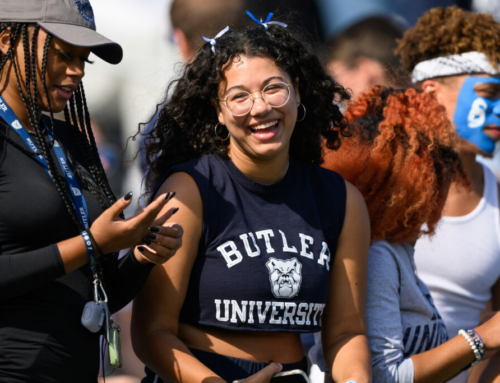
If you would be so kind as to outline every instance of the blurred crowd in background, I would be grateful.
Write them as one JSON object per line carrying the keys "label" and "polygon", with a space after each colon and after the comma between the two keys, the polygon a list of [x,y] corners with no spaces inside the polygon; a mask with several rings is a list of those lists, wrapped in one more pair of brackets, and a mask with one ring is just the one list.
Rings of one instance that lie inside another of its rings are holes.
{"label": "blurred crowd in background", "polygon": [[[274,19],[302,28],[332,76],[345,87],[350,89],[354,97],[370,85],[381,84],[396,87],[411,85],[399,65],[398,59],[393,52],[398,38],[427,10],[434,7],[455,5],[474,12],[490,13],[500,23],[500,0],[490,0],[276,0],[107,0],[93,2],[98,31],[121,44],[124,50],[124,59],[118,66],[111,66],[98,60],[92,65],[86,67],[85,87],[90,111],[94,119],[92,124],[103,164],[114,192],[118,197],[132,190],[137,197],[140,193],[145,161],[138,152],[143,135],[139,134],[135,139],[131,138],[139,129],[144,133],[156,113],[156,108],[168,99],[166,84],[179,75],[183,64],[204,42],[201,35],[211,38],[227,25],[237,30],[239,24],[247,22],[244,12],[248,8],[255,16],[265,18],[270,11],[275,13]],[[134,357],[128,338],[129,309],[125,308],[118,316],[123,329],[124,367],[118,376],[105,378],[111,382],[137,382],[144,376],[141,363]],[[482,159],[500,179],[500,159],[498,154],[491,159]],[[137,209],[139,205],[135,204],[130,209]]]}

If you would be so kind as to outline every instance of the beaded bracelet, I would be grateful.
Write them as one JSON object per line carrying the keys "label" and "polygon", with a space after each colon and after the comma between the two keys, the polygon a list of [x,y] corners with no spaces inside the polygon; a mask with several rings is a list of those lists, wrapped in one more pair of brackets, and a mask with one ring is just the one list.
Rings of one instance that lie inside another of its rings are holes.
{"label": "beaded bracelet", "polygon": [[484,344],[479,334],[473,329],[466,329],[467,334],[472,338],[481,356],[481,360],[485,358],[485,353]]}
{"label": "beaded bracelet", "polygon": [[[459,335],[463,336],[468,343],[472,350],[475,356],[476,360],[471,363],[467,368],[473,366],[478,363],[482,360],[481,354],[478,349],[473,339],[472,338],[465,330],[461,329],[458,333]],[[484,345],[483,348],[484,350]]]}

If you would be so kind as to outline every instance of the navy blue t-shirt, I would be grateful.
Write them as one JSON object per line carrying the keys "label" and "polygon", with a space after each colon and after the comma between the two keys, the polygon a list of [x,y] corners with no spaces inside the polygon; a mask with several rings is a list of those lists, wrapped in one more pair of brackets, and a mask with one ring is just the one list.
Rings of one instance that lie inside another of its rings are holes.
{"label": "navy blue t-shirt", "polygon": [[203,227],[197,256],[192,271],[185,301],[180,314],[180,322],[211,326],[234,330],[277,332],[314,332],[320,330],[320,320],[326,301],[330,273],[345,214],[346,193],[345,182],[337,173],[290,158],[289,168],[283,180],[275,184],[267,185],[256,182],[245,176],[230,160],[211,155],[207,155],[173,167],[169,173],[184,172],[193,177],[199,189],[203,203]]}

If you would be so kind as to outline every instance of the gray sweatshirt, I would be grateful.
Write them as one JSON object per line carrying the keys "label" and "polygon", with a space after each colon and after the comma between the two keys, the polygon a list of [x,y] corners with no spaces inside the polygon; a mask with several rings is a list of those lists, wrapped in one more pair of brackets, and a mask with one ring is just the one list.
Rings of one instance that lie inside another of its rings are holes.
{"label": "gray sweatshirt", "polygon": [[[415,272],[413,247],[406,243],[395,243],[391,244],[385,241],[375,241],[370,248],[369,259],[366,313],[367,321],[368,337],[372,358],[374,383],[387,383],[391,382],[410,383],[414,381],[414,366],[409,356],[423,352],[435,347],[448,340],[446,329],[444,324],[433,304],[429,291],[423,282],[419,280]],[[320,336],[315,336],[316,343],[311,350],[309,356],[324,372],[326,368],[321,351]]]}

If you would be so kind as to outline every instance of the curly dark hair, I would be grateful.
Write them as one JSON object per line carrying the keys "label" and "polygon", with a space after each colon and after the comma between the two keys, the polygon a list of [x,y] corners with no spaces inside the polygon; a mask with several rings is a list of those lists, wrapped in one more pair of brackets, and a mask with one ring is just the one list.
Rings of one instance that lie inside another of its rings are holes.
{"label": "curly dark hair", "polygon": [[217,39],[214,54],[209,43],[203,45],[191,62],[186,65],[181,76],[170,84],[167,90],[174,89],[171,99],[162,106],[157,120],[149,136],[145,139],[146,153],[146,160],[149,170],[146,179],[146,194],[151,194],[162,180],[162,176],[172,166],[209,153],[226,158],[229,141],[222,141],[214,135],[214,127],[218,122],[217,113],[211,101],[218,98],[219,84],[223,81],[225,64],[237,59],[241,56],[270,58],[293,79],[299,78],[299,90],[302,102],[307,110],[306,118],[297,124],[291,139],[289,155],[304,161],[318,164],[322,162],[322,135],[325,139],[327,147],[334,149],[340,147],[340,137],[349,135],[348,124],[334,101],[339,102],[350,99],[348,93],[326,73],[317,57],[295,32],[280,26],[270,25],[267,31],[263,26],[241,31],[232,31]]}
{"label": "curly dark hair", "polygon": [[418,63],[427,60],[448,55],[464,53],[474,51],[484,53],[495,68],[500,61],[500,24],[496,23],[491,15],[468,12],[455,6],[434,8],[426,12],[418,21],[416,25],[405,32],[395,53],[401,56],[401,60],[403,67],[407,72],[411,72]]}
{"label": "curly dark hair", "polygon": [[[458,138],[442,107],[432,97],[421,90],[409,89],[395,90],[391,88],[376,86],[362,94],[350,104],[345,116],[352,124],[352,136],[336,153],[330,152],[326,153],[324,167],[338,172],[347,180],[353,183],[363,195],[367,204],[370,218],[372,239],[377,240],[384,239],[390,242],[404,242],[415,239],[422,234],[433,234],[447,196],[448,188],[453,179],[468,183],[459,155],[455,148]],[[423,233],[422,228],[423,223],[427,224],[427,230]]]}

